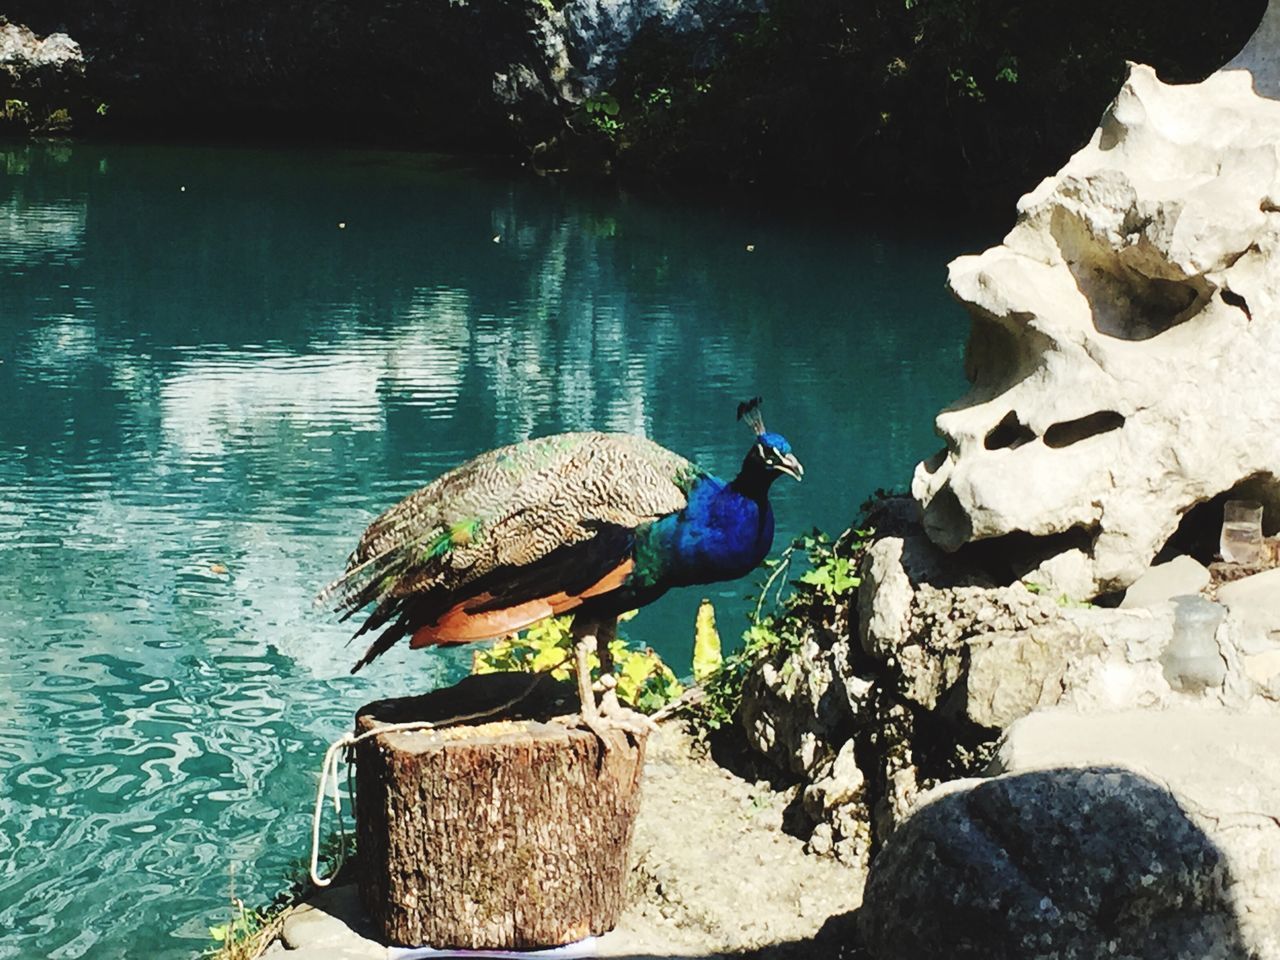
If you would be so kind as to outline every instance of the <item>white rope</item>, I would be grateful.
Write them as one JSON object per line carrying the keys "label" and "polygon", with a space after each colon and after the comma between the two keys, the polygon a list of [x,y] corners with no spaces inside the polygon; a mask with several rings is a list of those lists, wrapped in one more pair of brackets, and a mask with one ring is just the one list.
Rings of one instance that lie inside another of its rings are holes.
{"label": "white rope", "polygon": [[[347,749],[364,740],[380,734],[435,729],[437,724],[425,721],[417,721],[380,726],[358,735],[346,734],[329,745],[324,757],[313,816],[310,879],[317,887],[328,887],[345,861],[347,838],[344,820],[342,816],[338,766],[340,757]],[[327,877],[320,877],[318,866],[321,829],[326,786],[332,782],[332,798],[340,835],[339,859],[332,874]],[[469,717],[444,721],[445,725],[463,721]]]}
{"label": "white rope", "polygon": [[[339,758],[353,746],[371,737],[386,733],[408,732],[437,729],[486,718],[507,710],[531,694],[541,678],[541,674],[534,674],[528,687],[507,701],[489,709],[468,714],[453,716],[437,722],[416,721],[382,725],[358,734],[347,733],[330,744],[324,755],[313,814],[310,866],[310,880],[318,887],[328,887],[346,862],[347,834],[342,813],[339,789]],[[340,843],[338,859],[333,871],[327,878],[319,875],[320,836],[326,788],[332,782],[332,799],[340,836]]]}

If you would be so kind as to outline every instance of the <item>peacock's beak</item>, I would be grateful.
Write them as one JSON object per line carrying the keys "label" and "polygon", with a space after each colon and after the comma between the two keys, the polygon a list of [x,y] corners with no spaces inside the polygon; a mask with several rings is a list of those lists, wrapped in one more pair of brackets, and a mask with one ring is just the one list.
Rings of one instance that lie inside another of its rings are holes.
{"label": "peacock's beak", "polygon": [[802,479],[804,471],[803,466],[793,454],[787,453],[781,457],[778,462],[777,467],[780,471],[789,475],[799,482]]}

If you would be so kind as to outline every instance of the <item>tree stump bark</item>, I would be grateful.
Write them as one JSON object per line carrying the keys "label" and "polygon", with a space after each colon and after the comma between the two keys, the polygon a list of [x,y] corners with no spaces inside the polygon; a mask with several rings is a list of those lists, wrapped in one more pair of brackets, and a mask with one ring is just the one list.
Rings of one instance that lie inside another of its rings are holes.
{"label": "tree stump bark", "polygon": [[[620,738],[607,752],[592,733],[547,721],[577,708],[571,686],[544,679],[501,720],[424,731],[378,734],[355,745],[357,845],[363,903],[387,941],[400,945],[469,949],[523,949],[566,944],[613,929],[623,905],[645,743]],[[440,720],[505,703],[531,684],[527,674],[472,676],[457,686],[425,696],[375,702],[357,712],[357,734],[390,723]]]}

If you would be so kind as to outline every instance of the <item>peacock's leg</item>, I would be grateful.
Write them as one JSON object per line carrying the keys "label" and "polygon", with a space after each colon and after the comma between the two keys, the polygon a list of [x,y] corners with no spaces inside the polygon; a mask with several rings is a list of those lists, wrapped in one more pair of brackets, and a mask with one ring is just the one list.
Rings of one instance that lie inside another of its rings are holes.
{"label": "peacock's leg", "polygon": [[616,637],[617,619],[611,618],[599,625],[596,631],[597,654],[601,664],[600,683],[603,689],[599,707],[599,714],[613,725],[635,735],[656,731],[656,724],[644,715],[621,705],[616,694],[617,681],[613,671],[613,658],[609,646]]}
{"label": "peacock's leg", "polygon": [[595,644],[594,636],[588,635],[578,636],[575,623],[574,639],[575,670],[583,722],[595,731],[595,724],[599,722],[600,715],[592,687],[589,657]]}
{"label": "peacock's leg", "polygon": [[[616,620],[611,618],[606,621],[574,621],[573,632],[578,689],[582,707],[582,723],[597,735],[607,748],[612,744],[608,733],[619,731],[637,736],[656,729],[655,724],[645,716],[622,706],[618,701],[615,690],[616,682],[612,672],[612,657],[607,647],[616,635]],[[602,665],[600,684],[604,689],[598,706],[595,700],[588,659],[593,647]]]}

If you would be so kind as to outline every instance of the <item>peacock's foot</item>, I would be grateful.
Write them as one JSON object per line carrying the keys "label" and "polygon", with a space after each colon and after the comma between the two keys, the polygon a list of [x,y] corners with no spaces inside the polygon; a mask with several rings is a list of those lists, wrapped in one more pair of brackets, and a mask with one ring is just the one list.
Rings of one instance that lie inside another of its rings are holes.
{"label": "peacock's foot", "polygon": [[616,678],[607,672],[597,681],[603,692],[598,705],[591,681],[587,658],[595,641],[589,636],[575,644],[576,671],[582,710],[580,717],[581,725],[592,731],[607,751],[618,745],[624,745],[627,736],[638,742],[647,734],[657,730],[656,724],[646,716],[621,705],[616,696]]}
{"label": "peacock's foot", "polygon": [[657,724],[647,716],[639,712],[621,705],[612,686],[607,686],[599,704],[599,713],[602,718],[637,737],[657,732],[658,728]]}
{"label": "peacock's foot", "polygon": [[580,715],[580,724],[595,734],[606,751],[610,751],[619,746],[625,746],[628,739],[637,743],[643,740],[646,735],[656,729],[656,726],[648,717],[617,704],[616,710],[608,709],[603,702],[600,708],[595,714],[585,711]]}
{"label": "peacock's foot", "polygon": [[617,698],[612,677],[606,677],[604,692],[597,707],[593,698],[590,705],[595,709],[587,708],[585,702],[580,722],[596,735],[607,752],[617,746],[624,745],[627,737],[638,743],[647,735],[657,730],[657,724],[645,715],[621,705]]}

